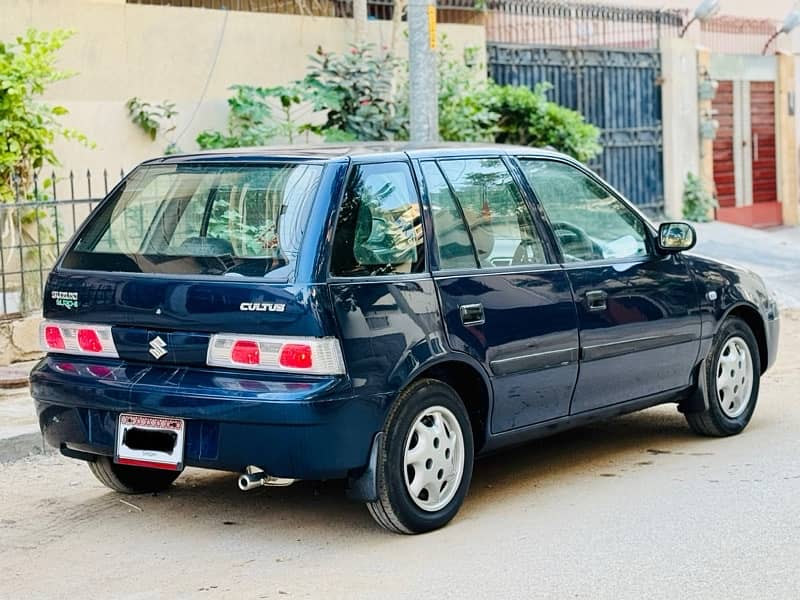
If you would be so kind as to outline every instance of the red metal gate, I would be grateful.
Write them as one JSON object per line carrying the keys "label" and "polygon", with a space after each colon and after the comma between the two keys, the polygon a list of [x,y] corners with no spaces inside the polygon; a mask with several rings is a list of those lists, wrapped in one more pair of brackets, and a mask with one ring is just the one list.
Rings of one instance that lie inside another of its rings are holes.
{"label": "red metal gate", "polygon": [[713,147],[714,175],[718,204],[722,207],[736,207],[736,179],[734,157],[734,112],[733,81],[720,81],[717,93],[712,105],[717,112],[716,117],[719,123],[719,127]]}
{"label": "red metal gate", "polygon": [[782,224],[782,211],[777,195],[777,174],[775,116],[775,82],[743,82],[721,81],[713,104],[720,126],[714,145],[714,176],[719,206],[716,216],[718,220],[756,227],[774,226]]}

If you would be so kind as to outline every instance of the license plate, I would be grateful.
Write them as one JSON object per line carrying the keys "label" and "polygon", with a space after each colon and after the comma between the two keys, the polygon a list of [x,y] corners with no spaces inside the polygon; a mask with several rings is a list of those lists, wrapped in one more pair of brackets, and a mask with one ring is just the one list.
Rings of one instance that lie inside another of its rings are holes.
{"label": "license plate", "polygon": [[120,414],[118,421],[115,455],[115,462],[119,464],[170,470],[181,470],[183,466],[185,424],[182,419],[130,414]]}

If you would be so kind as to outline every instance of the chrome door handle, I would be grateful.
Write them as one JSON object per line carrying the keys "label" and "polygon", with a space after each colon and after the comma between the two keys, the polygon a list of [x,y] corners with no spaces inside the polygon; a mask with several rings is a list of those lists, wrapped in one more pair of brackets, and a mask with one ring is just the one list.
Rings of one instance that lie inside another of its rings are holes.
{"label": "chrome door handle", "polygon": [[459,312],[462,323],[467,326],[484,324],[485,320],[483,305],[479,303],[474,304],[459,305]]}
{"label": "chrome door handle", "polygon": [[585,302],[587,309],[591,312],[597,312],[607,310],[607,298],[608,296],[606,292],[599,290],[594,291],[590,291],[585,293]]}

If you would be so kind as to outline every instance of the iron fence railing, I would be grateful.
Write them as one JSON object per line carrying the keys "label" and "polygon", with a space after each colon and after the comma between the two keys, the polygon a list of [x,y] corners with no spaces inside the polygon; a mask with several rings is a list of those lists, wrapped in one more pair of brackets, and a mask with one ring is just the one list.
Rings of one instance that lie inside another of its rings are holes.
{"label": "iron fence railing", "polygon": [[640,49],[656,48],[661,37],[677,35],[683,22],[685,11],[641,8],[615,5],[587,3],[575,1],[533,0],[487,0],[487,41],[491,42],[584,47],[610,47]]}
{"label": "iron fence railing", "polygon": [[770,19],[752,19],[729,16],[718,16],[706,21],[701,24],[701,43],[715,53],[730,54],[760,54],[766,42],[776,30],[778,23]]}
{"label": "iron fence railing", "polygon": [[[130,4],[154,5],[239,11],[352,18],[353,12],[353,0],[125,0]],[[437,20],[443,23],[482,23],[481,0],[437,0]],[[395,0],[368,0],[367,10],[369,19],[378,20],[392,20]]]}
{"label": "iron fence railing", "polygon": [[[595,47],[645,49],[657,48],[662,37],[677,37],[688,17],[686,9],[660,9],[576,0],[436,0],[438,21],[442,23],[485,24],[487,42],[579,47]],[[353,0],[125,0],[130,4],[151,5],[351,18],[353,14]],[[760,53],[766,40],[775,30],[776,23],[768,19],[750,19],[721,15],[701,24],[700,41],[714,52],[752,54]],[[368,18],[374,20],[392,20],[396,0],[368,0]]]}
{"label": "iron fence railing", "polygon": [[[0,204],[0,318],[7,318],[34,312],[41,308],[43,288],[48,274],[58,256],[76,231],[94,208],[118,180],[105,169],[100,177],[93,177],[90,171],[78,177],[72,172],[59,178],[55,172],[43,180],[37,175],[33,177],[30,188],[24,188],[18,180],[13,182],[15,202]],[[124,176],[120,170],[119,179]]]}

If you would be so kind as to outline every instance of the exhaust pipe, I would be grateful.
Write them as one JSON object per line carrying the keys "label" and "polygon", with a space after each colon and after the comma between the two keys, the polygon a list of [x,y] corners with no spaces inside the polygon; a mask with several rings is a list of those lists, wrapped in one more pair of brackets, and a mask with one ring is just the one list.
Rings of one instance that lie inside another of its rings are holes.
{"label": "exhaust pipe", "polygon": [[266,472],[261,471],[252,473],[247,472],[240,474],[238,480],[238,486],[241,491],[249,491],[263,486],[278,487],[285,487],[295,483],[295,479],[270,476]]}

